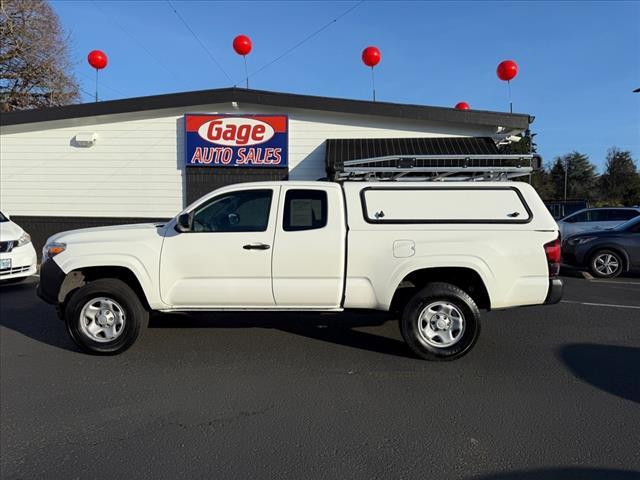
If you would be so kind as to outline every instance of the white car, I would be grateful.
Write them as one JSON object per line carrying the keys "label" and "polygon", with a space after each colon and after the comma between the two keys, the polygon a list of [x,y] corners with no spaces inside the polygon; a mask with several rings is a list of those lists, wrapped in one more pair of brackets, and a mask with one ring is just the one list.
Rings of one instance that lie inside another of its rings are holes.
{"label": "white car", "polygon": [[9,217],[0,212],[0,282],[19,282],[36,273],[37,265],[37,258],[35,250],[31,242],[30,235],[23,230],[20,226],[10,220]]}

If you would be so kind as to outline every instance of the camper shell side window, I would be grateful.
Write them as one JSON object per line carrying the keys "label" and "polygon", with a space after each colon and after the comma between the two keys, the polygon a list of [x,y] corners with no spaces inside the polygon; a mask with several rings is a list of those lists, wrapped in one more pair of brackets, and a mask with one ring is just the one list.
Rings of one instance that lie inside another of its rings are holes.
{"label": "camper shell side window", "polygon": [[361,190],[360,194],[365,222],[371,223],[423,224],[444,223],[504,224],[521,223],[529,223],[532,219],[533,215],[522,194],[517,188],[511,186],[499,187],[449,187],[367,187]]}

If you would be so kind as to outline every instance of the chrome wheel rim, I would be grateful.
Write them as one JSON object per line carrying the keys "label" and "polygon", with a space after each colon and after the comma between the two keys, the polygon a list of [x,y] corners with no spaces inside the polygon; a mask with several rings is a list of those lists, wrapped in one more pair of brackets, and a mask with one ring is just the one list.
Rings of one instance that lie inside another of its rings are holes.
{"label": "chrome wheel rim", "polygon": [[103,343],[110,342],[118,338],[124,330],[126,318],[125,310],[115,301],[107,297],[97,297],[87,302],[82,309],[80,316],[80,328],[83,334],[95,342]]}
{"label": "chrome wheel rim", "polygon": [[597,256],[594,261],[594,267],[596,271],[600,274],[604,276],[608,276],[614,274],[620,267],[620,262],[618,258],[614,255],[609,253],[604,253]]}
{"label": "chrome wheel rim", "polygon": [[465,326],[465,320],[461,311],[454,305],[448,302],[442,301],[438,301],[430,304],[424,308],[418,317],[417,323],[420,340],[433,347],[440,348],[446,348],[458,343],[464,334]]}

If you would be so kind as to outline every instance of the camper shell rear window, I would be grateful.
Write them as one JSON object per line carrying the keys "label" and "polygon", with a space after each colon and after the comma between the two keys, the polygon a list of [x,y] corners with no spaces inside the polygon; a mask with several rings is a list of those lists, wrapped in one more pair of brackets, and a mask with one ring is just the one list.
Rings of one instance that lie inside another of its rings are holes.
{"label": "camper shell rear window", "polygon": [[402,224],[423,223],[486,223],[490,224],[501,223],[529,223],[532,218],[532,213],[520,191],[513,186],[497,187],[444,187],[366,187],[360,193],[364,218],[367,223],[398,223]]}

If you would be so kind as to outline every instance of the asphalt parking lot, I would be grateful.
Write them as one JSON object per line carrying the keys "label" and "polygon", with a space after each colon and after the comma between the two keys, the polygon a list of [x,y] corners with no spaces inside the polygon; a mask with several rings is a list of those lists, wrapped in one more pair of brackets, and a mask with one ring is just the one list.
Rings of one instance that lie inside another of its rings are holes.
{"label": "asphalt parking lot", "polygon": [[485,314],[480,342],[470,354],[451,363],[431,363],[415,359],[401,341],[396,321],[377,313],[315,314],[253,314],[161,315],[153,318],[143,338],[127,353],[113,357],[94,357],[78,352],[51,307],[35,298],[34,279],[23,285],[0,287],[1,407],[1,478],[379,478],[522,480],[537,479],[640,479],[640,277],[593,282],[576,275],[565,278],[565,300],[556,306],[524,308]]}

